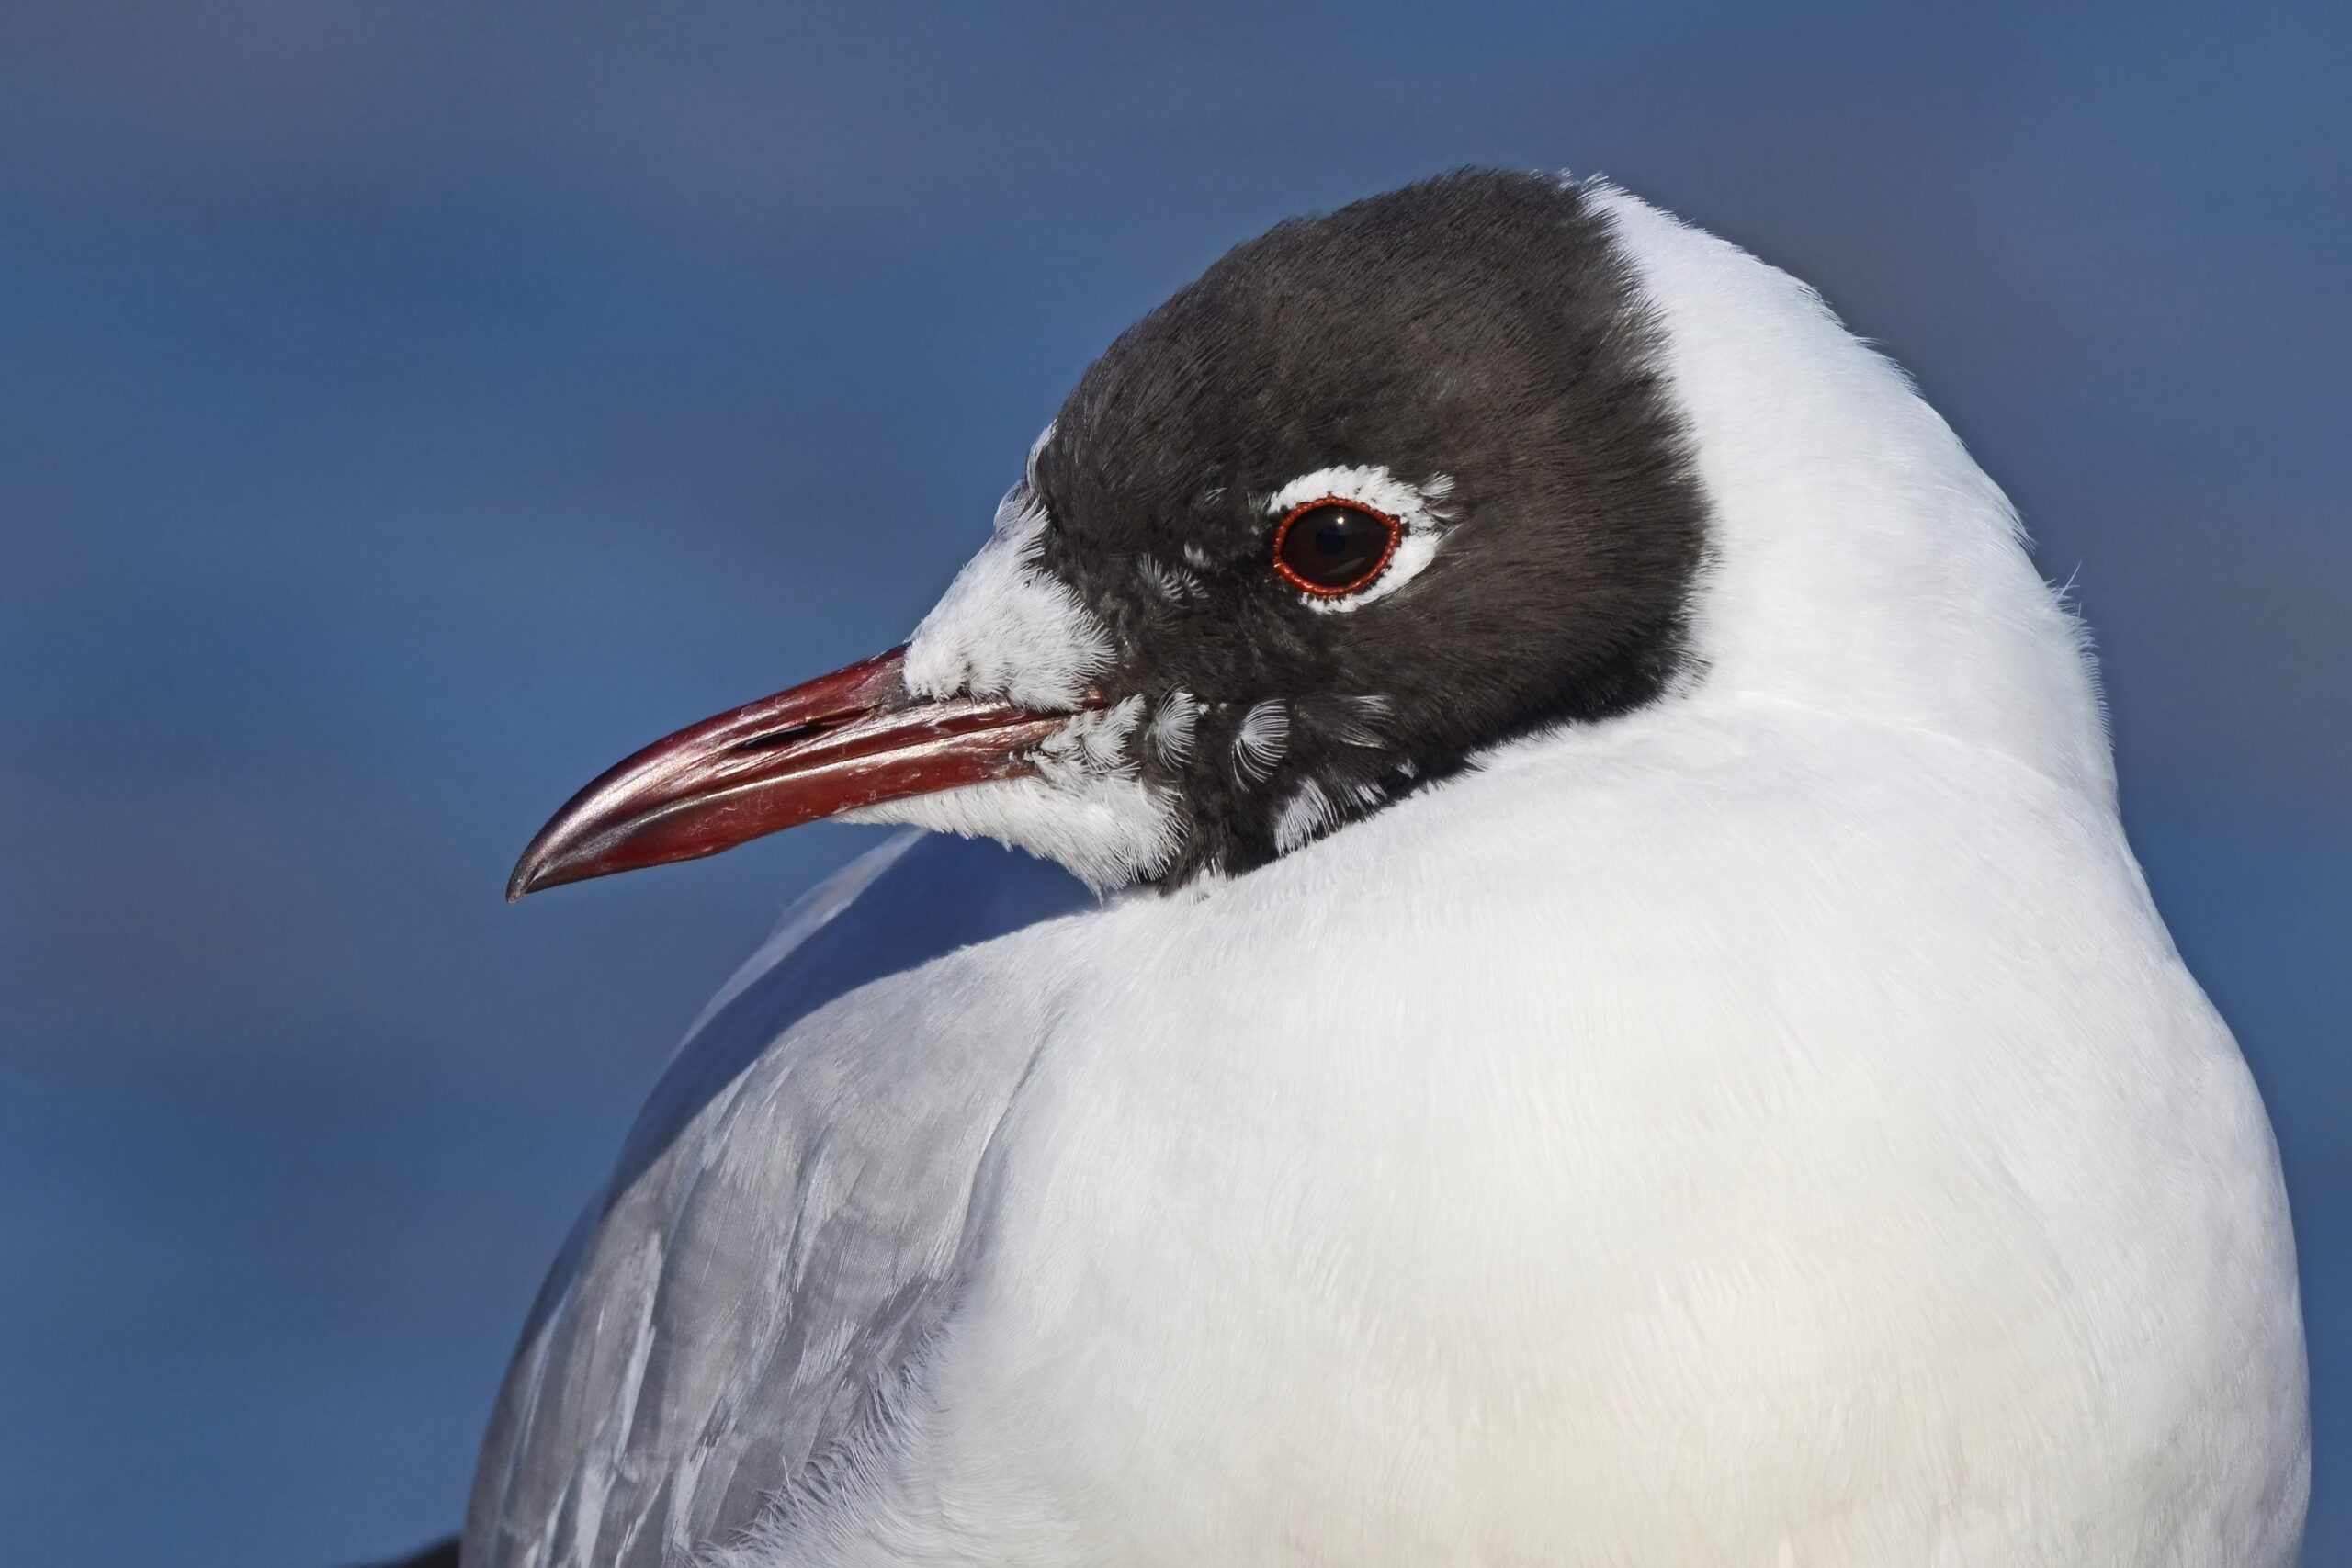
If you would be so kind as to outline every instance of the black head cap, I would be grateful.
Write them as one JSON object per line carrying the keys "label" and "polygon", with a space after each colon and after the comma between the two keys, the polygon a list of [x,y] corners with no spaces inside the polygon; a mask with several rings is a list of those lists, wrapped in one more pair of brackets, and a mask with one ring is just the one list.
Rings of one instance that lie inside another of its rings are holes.
{"label": "black head cap", "polygon": [[[1076,386],[1036,458],[1032,483],[1050,521],[1042,558],[1103,619],[1120,652],[1104,686],[1147,699],[1139,765],[1182,801],[1183,843],[1158,880],[1243,870],[1472,761],[1483,750],[1546,727],[1603,720],[1659,698],[1684,660],[1687,609],[1703,547],[1706,508],[1657,366],[1657,335],[1604,217],[1577,186],[1551,176],[1467,171],[1274,228],[1238,247],[1119,338]],[[1370,480],[1403,520],[1408,545],[1360,596],[1317,597],[1272,569],[1278,499],[1308,477],[1338,471]]]}

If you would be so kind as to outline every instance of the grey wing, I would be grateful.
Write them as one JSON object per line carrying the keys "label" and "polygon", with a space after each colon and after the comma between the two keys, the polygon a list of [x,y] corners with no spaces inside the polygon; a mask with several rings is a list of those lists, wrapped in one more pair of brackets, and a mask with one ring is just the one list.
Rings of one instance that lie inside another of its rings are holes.
{"label": "grey wing", "polygon": [[949,1306],[967,1206],[985,1146],[1035,1051],[1037,998],[991,994],[977,1006],[953,959],[908,974],[934,957],[1091,903],[1081,886],[1057,868],[989,845],[911,834],[869,854],[810,895],[705,1012],[639,1115],[609,1186],[574,1229],[537,1302],[502,1391],[477,1471],[463,1546],[467,1568],[646,1568],[732,1538],[773,1495],[868,1420]]}

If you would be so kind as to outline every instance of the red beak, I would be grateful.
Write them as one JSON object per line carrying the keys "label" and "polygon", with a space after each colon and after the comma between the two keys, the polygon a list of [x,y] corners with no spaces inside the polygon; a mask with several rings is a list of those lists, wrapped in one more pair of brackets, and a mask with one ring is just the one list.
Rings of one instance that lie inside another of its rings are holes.
{"label": "red beak", "polygon": [[583,788],[538,832],[523,853],[507,886],[509,901],[548,886],[719,852],[758,837],[860,807],[1034,772],[1032,750],[1071,717],[965,697],[929,702],[908,697],[901,674],[903,649],[894,650],[682,729],[628,758]]}

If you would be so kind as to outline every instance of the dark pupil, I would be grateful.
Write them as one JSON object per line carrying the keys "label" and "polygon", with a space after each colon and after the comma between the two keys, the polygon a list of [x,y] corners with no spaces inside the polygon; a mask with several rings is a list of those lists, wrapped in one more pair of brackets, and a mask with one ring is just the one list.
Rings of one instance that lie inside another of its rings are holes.
{"label": "dark pupil", "polygon": [[1378,564],[1389,543],[1388,525],[1380,518],[1351,507],[1328,504],[1298,516],[1285,531],[1283,546],[1283,563],[1300,578],[1318,587],[1340,588],[1353,585]]}

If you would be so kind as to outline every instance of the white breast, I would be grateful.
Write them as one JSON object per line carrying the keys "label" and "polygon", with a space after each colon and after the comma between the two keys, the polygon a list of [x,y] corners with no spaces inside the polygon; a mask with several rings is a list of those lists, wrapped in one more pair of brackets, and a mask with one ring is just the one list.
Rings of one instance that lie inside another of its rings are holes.
{"label": "white breast", "polygon": [[900,1453],[820,1562],[880,1563],[906,1539],[960,1561],[1053,1562],[1888,1562],[2286,1563],[2304,1485],[2301,1349],[2287,1222],[2267,1126],[2231,1039],[2174,957],[2109,815],[2034,771],[1933,739],[1741,703],[1696,723],[1532,750],[1193,903],[1139,903],[1062,928],[1070,950],[1044,972],[1062,1016],[1004,1129],[985,1205],[986,1268],[914,1397]]}
{"label": "white breast", "polygon": [[1001,983],[1041,995],[1048,1033],[991,1146],[973,1210],[978,1267],[905,1395],[898,1446],[842,1480],[841,1506],[772,1534],[744,1562],[1530,1564],[1959,1563],[2284,1568],[2294,1557],[2308,1474],[2302,1351],[2289,1226],[2270,1132],[2234,1043],[2176,956],[2121,836],[2091,678],[2072,622],[2030,568],[2007,504],[1895,370],[1851,339],[1802,285],[1624,197],[1607,195],[1616,230],[1659,314],[1669,375],[1715,514],[1689,686],[1645,714],[1541,739],[1238,881],[1035,931]]}

